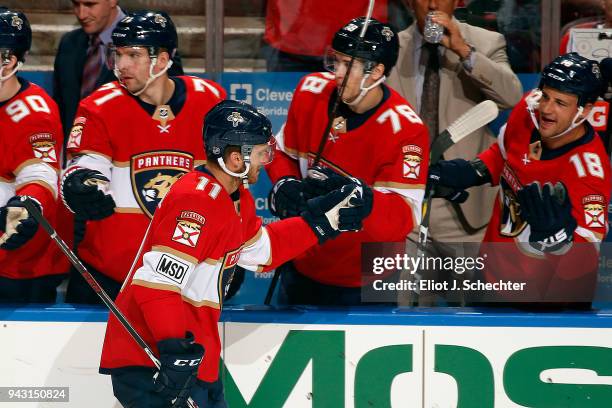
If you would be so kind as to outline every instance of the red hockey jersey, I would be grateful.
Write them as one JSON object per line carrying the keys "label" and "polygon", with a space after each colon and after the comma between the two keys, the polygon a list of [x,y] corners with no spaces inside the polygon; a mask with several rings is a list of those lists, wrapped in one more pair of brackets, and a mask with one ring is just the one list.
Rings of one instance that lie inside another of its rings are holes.
{"label": "red hockey jersey", "polygon": [[[266,19],[264,38],[268,44],[284,52],[315,57],[323,57],[327,46],[331,43],[334,33],[354,18],[365,15],[368,5],[368,1],[362,0],[347,2],[331,2],[327,0],[288,1],[283,0],[269,0],[267,4]],[[383,22],[387,21],[388,0],[379,0],[374,4],[373,17]]]}
{"label": "red hockey jersey", "polygon": [[[32,196],[41,203],[44,215],[53,225],[57,225],[57,215],[60,204],[57,199],[59,165],[63,136],[57,105],[41,87],[20,78],[21,89],[14,97],[0,104],[0,181],[0,206],[4,206],[10,198],[16,195],[25,195]],[[21,248],[9,251],[0,249],[0,276],[13,279],[34,278],[51,274],[66,273],[68,268],[67,261],[45,232],[40,227],[35,236]]]}
{"label": "red hockey jersey", "polygon": [[[546,294],[560,297],[553,300],[566,300],[569,295],[582,293],[583,298],[575,300],[584,301],[587,293],[593,291],[596,277],[598,245],[607,233],[607,204],[610,200],[610,170],[609,159],[600,138],[588,122],[584,122],[587,132],[581,139],[551,151],[540,146],[538,134],[528,112],[526,103],[523,99],[513,110],[505,126],[500,133],[497,143],[479,156],[492,174],[494,184],[500,184],[499,198],[484,238],[484,243],[507,243],[503,244],[484,244],[482,251],[488,255],[487,272],[489,280],[510,279],[528,283],[528,293],[522,294],[538,301],[538,296]],[[555,255],[538,251],[529,245],[530,226],[521,218],[520,207],[516,197],[517,190],[536,181],[542,185],[547,182],[554,184],[560,182],[565,185],[572,207],[572,215],[578,225],[573,235],[574,244],[568,253]]]}
{"label": "red hockey jersey", "polygon": [[[156,343],[165,338],[184,338],[186,330],[192,332],[196,341],[205,347],[205,355],[197,376],[204,381],[215,381],[218,375],[220,344],[217,325],[224,296],[233,275],[233,267],[237,264],[252,271],[272,268],[301,252],[318,241],[304,219],[298,217],[270,224],[264,228],[255,213],[254,201],[249,192],[240,187],[240,200],[234,203],[227,192],[210,173],[198,169],[184,176],[176,182],[158,208],[145,237],[136,262],[117,299],[117,305],[134,327],[157,355]],[[132,366],[154,366],[150,360],[112,315],[109,320],[103,347],[100,372],[109,373],[111,369]]]}
{"label": "red hockey jersey", "polygon": [[[338,238],[312,248],[292,261],[298,271],[308,277],[325,284],[349,287],[358,287],[362,285],[360,269],[361,242],[403,241],[421,220],[421,207],[427,175],[429,152],[429,138],[427,128],[405,99],[389,87],[383,86],[384,99],[378,106],[363,114],[351,116],[347,112],[348,120],[336,122],[335,130],[330,134],[321,158],[320,164],[334,169],[343,174],[359,178],[374,188],[374,201],[372,213],[364,220],[364,229],[359,232],[341,234]],[[286,122],[277,136],[277,146],[282,151],[266,169],[273,182],[288,174],[304,177],[313,160],[328,120],[330,107],[336,94],[336,83],[332,74],[316,73],[304,77],[296,88]]]}
{"label": "red hockey jersey", "polygon": [[69,165],[67,171],[76,166],[98,170],[110,180],[109,189],[117,205],[114,214],[100,221],[87,221],[85,236],[78,249],[81,259],[101,272],[117,281],[123,281],[134,259],[141,239],[157,205],[178,178],[206,160],[201,132],[204,116],[213,106],[226,97],[225,91],[217,84],[200,78],[186,76],[174,78],[177,88],[184,84],[183,101],[179,113],[172,111],[173,99],[177,98],[178,90],[167,105],[158,106],[153,114],[146,111],[137,98],[131,95],[115,81],[101,87],[80,103],[67,146],[69,156],[77,157]]}

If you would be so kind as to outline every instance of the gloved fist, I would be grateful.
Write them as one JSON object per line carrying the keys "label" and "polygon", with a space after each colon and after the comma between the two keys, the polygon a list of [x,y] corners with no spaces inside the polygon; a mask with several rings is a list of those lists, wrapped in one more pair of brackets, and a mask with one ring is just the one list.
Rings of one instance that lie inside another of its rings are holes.
{"label": "gloved fist", "polygon": [[472,161],[468,161],[463,159],[455,159],[453,160],[444,160],[430,166],[428,176],[428,182],[432,189],[434,198],[443,198],[455,203],[462,203],[466,201],[469,195],[466,189],[470,187],[481,185],[491,181],[491,178],[487,168],[481,160],[477,159]]}
{"label": "gloved fist", "polygon": [[357,231],[361,229],[363,219],[367,217],[372,207],[372,194],[368,186],[365,190],[361,185],[355,183],[345,185],[323,196],[316,197],[307,201],[307,210],[302,213],[302,216],[312,229],[321,244],[327,240],[337,237],[342,231]]}
{"label": "gloved fist", "polygon": [[198,369],[204,354],[204,349],[202,345],[194,342],[194,335],[188,331],[185,338],[172,338],[159,341],[157,344],[159,352],[160,368],[158,372],[153,378],[154,386],[155,391],[174,403],[173,407],[181,407],[186,406],[186,402],[190,395],[191,390],[196,380]]}
{"label": "gloved fist", "polygon": [[289,175],[278,180],[273,187],[269,194],[270,213],[282,219],[297,216],[306,208],[306,200],[303,191],[303,182]]}
{"label": "gloved fist", "polygon": [[520,216],[530,225],[530,233],[529,242],[531,246],[542,252],[553,252],[559,250],[573,241],[573,234],[577,226],[577,222],[571,214],[571,206],[565,186],[559,182],[554,185],[546,183],[542,188],[538,182],[534,182],[517,191],[517,198],[520,205]]}
{"label": "gloved fist", "polygon": [[67,207],[74,213],[83,216],[88,220],[99,220],[112,215],[116,205],[111,195],[104,192],[105,191],[109,181],[103,174],[98,171],[84,168],[77,168],[66,173],[62,180],[61,186],[62,198]]}
{"label": "gloved fist", "polygon": [[345,185],[352,183],[354,180],[338,173],[330,168],[315,166],[308,169],[307,176],[304,180],[304,188],[305,195],[308,199],[323,195],[340,188]]}
{"label": "gloved fist", "polygon": [[[6,206],[0,208],[0,230],[5,232],[0,237],[0,248],[7,250],[11,250],[18,249],[26,243],[36,234],[39,224],[28,212],[21,200],[22,196],[14,196],[7,202]],[[37,205],[40,211],[41,206],[35,199],[29,198]]]}

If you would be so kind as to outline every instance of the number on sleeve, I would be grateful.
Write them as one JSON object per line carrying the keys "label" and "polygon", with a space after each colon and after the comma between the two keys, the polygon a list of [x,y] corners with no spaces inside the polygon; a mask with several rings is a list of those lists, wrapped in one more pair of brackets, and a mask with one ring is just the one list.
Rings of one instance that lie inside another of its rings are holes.
{"label": "number on sleeve", "polygon": [[32,111],[37,112],[50,113],[50,109],[48,105],[44,99],[39,95],[29,95],[24,98],[25,100],[18,99],[7,106],[6,111],[11,118],[13,122],[17,123],[30,114]]}
{"label": "number on sleeve", "polygon": [[[210,190],[208,194],[212,199],[216,199],[221,190],[222,189],[220,185],[216,183],[212,183],[211,186]],[[205,177],[199,177],[199,181],[197,185],[196,186],[196,190],[200,191],[204,191],[204,190],[209,183],[209,179]]]}
{"label": "number on sleeve", "polygon": [[406,105],[400,105],[390,108],[383,112],[376,120],[380,124],[384,123],[388,118],[391,122],[394,135],[402,129],[401,123],[399,119],[399,115],[403,116],[410,122],[416,124],[423,124],[423,123],[419,116],[414,112],[410,106]]}
{"label": "number on sleeve", "polygon": [[[574,166],[576,170],[578,177],[581,178],[587,176],[587,170],[589,174],[595,177],[604,179],[604,172],[602,164],[598,154],[587,152],[582,153],[582,160],[579,153],[572,155],[569,160]],[[586,172],[583,162],[583,160],[586,165]]]}

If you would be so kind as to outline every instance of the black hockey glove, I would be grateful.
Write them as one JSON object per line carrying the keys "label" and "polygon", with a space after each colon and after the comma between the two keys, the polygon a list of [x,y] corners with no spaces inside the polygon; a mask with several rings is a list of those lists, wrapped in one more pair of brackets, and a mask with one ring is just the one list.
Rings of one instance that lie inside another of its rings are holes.
{"label": "black hockey glove", "polygon": [[329,168],[315,166],[307,170],[307,176],[304,180],[304,191],[305,195],[308,199],[324,195],[343,186],[354,182],[354,180],[350,178],[340,174]]}
{"label": "black hockey glove", "polygon": [[334,190],[339,189],[348,184],[355,184],[359,187],[362,197],[366,217],[371,213],[373,201],[373,194],[372,190],[363,180],[356,178],[342,175],[329,168],[316,166],[309,169],[307,173],[307,177],[304,181],[304,193],[307,198],[313,198],[319,196],[325,195]]}
{"label": "black hockey glove", "polygon": [[[21,200],[22,196],[15,196],[8,200],[6,206],[0,208],[0,230],[5,232],[0,237],[0,248],[7,250],[11,250],[18,249],[26,243],[36,234],[39,224],[28,212]],[[29,197],[37,206],[40,211],[41,209],[40,203],[33,198]]]}
{"label": "black hockey glove", "polygon": [[190,396],[191,390],[196,381],[198,369],[204,354],[204,349],[202,345],[194,342],[194,338],[192,333],[186,332],[186,338],[174,338],[162,340],[157,343],[159,353],[160,367],[159,371],[153,378],[155,392],[159,393],[164,397],[173,402],[173,407],[185,407],[187,400]]}
{"label": "black hockey glove", "polygon": [[539,183],[535,182],[523,187],[517,193],[517,198],[520,205],[520,216],[530,225],[530,233],[529,242],[532,247],[543,252],[556,252],[572,242],[577,223],[571,214],[571,206],[565,186],[559,182],[553,186],[550,182],[541,187]]}
{"label": "black hockey glove", "polygon": [[372,207],[372,199],[371,190],[367,187],[368,192],[360,185],[354,183],[346,185],[323,196],[316,197],[307,201],[307,210],[302,213],[302,216],[312,229],[321,244],[327,240],[335,238],[343,231],[357,231],[361,229],[363,219],[367,217]]}
{"label": "black hockey glove", "polygon": [[470,187],[481,185],[491,181],[491,176],[483,162],[479,159],[469,161],[463,159],[443,160],[429,167],[428,182],[434,190],[434,198],[444,198],[449,201],[456,203],[462,203],[466,201],[469,195],[466,189]]}
{"label": "black hockey glove", "polygon": [[269,194],[270,213],[282,219],[297,216],[306,209],[306,200],[303,193],[303,182],[291,176],[286,176],[278,180],[273,187]]}
{"label": "black hockey glove", "polygon": [[78,168],[65,174],[62,180],[61,188],[63,201],[72,212],[81,216],[88,220],[99,220],[107,217],[113,214],[116,205],[112,196],[102,191],[101,187],[105,186],[109,181],[103,174],[98,171],[84,168]]}

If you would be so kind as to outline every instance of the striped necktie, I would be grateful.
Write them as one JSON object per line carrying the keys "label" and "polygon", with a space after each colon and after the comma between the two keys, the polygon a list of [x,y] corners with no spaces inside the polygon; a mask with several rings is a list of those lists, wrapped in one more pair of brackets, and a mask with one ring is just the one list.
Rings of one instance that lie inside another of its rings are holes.
{"label": "striped necktie", "polygon": [[85,64],[83,68],[83,72],[81,88],[81,98],[88,96],[94,89],[102,66],[101,61],[100,49],[101,41],[98,35],[93,35],[90,39],[90,44],[88,48]]}
{"label": "striped necktie", "polygon": [[426,54],[426,64],[420,110],[420,116],[428,127],[430,135],[430,140],[436,139],[438,132],[438,118],[440,82],[439,69],[439,63],[438,44],[427,44],[423,46],[422,52]]}

